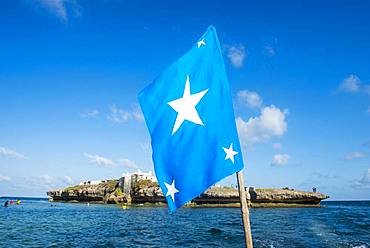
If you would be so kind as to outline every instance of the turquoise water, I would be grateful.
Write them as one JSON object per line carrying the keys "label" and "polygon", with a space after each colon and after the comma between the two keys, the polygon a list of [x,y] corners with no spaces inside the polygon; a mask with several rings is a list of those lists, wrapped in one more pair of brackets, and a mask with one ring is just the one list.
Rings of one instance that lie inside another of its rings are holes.
{"label": "turquoise water", "polygon": [[[36,200],[24,199],[20,206],[0,207],[0,247],[153,247],[243,247],[244,243],[239,209],[227,208],[181,208],[173,214],[169,214],[166,208],[138,207],[124,210],[117,206],[109,205],[94,205],[58,203],[50,203],[43,199]],[[259,209],[251,209],[251,220],[254,243],[255,247],[356,247],[360,248],[370,247],[370,202],[324,202],[325,208]],[[5,199],[0,199],[2,206]]]}

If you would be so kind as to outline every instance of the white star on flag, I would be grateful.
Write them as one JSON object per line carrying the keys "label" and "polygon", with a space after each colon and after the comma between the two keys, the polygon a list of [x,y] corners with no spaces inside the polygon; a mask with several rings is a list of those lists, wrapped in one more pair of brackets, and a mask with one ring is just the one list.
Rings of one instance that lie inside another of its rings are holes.
{"label": "white star on flag", "polygon": [[174,194],[179,192],[175,187],[175,180],[173,180],[171,185],[165,182],[164,182],[167,189],[166,197],[170,195],[172,199],[173,203],[175,201],[174,196]]}
{"label": "white star on flag", "polygon": [[226,154],[225,160],[229,159],[233,162],[231,163],[234,163],[234,156],[238,154],[238,152],[234,151],[233,148],[233,143],[231,143],[229,148],[227,148],[223,147],[223,149]]}
{"label": "white star on flag", "polygon": [[205,47],[206,44],[204,40],[205,39],[201,39],[201,40],[197,42],[198,48],[200,48],[200,46],[204,45]]}
{"label": "white star on flag", "polygon": [[199,116],[199,115],[195,107],[203,97],[207,93],[208,89],[202,91],[198,93],[191,95],[190,91],[190,87],[189,76],[187,75],[183,96],[184,97],[180,98],[167,103],[178,113],[177,115],[175,123],[173,128],[172,135],[177,131],[185,120],[187,120],[196,124],[203,126],[203,123]]}

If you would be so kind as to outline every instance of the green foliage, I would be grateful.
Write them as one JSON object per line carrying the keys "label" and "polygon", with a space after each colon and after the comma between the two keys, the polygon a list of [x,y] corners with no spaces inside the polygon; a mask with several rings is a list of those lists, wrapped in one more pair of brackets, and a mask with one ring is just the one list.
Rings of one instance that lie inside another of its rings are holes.
{"label": "green foliage", "polygon": [[159,187],[158,183],[156,182],[152,182],[151,180],[147,180],[148,179],[144,180],[139,180],[134,184],[132,188],[133,192],[137,192],[142,189],[152,188]]}
{"label": "green foliage", "polygon": [[115,191],[116,187],[117,189],[118,181],[116,180],[108,180],[108,182],[106,183],[109,190],[111,192]]}
{"label": "green foliage", "polygon": [[63,190],[65,191],[69,191],[71,190],[76,191],[81,190],[85,190],[89,188],[104,188],[108,191],[106,192],[114,192],[118,185],[118,180],[109,180],[106,182],[95,185],[77,185],[68,187]]}
{"label": "green foliage", "polygon": [[150,180],[140,180],[136,182],[135,186],[141,188],[156,187],[158,187],[158,183],[157,182],[153,182]]}
{"label": "green foliage", "polygon": [[77,185],[75,186],[71,186],[64,189],[64,191],[77,190],[81,189],[84,187]]}
{"label": "green foliage", "polygon": [[224,186],[221,188],[226,189],[236,189],[230,186]]}
{"label": "green foliage", "polygon": [[286,192],[295,193],[306,193],[306,192],[298,190],[290,189],[282,189],[266,188],[257,188],[254,190],[258,193],[274,194],[283,193],[288,193]]}
{"label": "green foliage", "polygon": [[122,189],[120,188],[116,188],[115,190],[115,194],[118,196],[122,196],[123,194]]}

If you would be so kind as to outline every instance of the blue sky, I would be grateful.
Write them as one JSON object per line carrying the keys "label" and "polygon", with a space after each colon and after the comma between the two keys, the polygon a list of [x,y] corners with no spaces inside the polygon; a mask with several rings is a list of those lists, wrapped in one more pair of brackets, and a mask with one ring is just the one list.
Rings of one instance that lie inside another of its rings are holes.
{"label": "blue sky", "polygon": [[[370,18],[368,11],[370,4],[363,1],[283,1],[260,1],[256,3],[245,1],[229,1],[225,3],[210,1],[154,1],[21,0],[2,2],[0,12],[0,139],[0,195],[44,196],[48,189],[63,187],[87,179],[117,178],[123,173],[138,170],[153,170],[150,154],[149,135],[137,103],[137,93],[163,70],[191,47],[211,24],[217,28],[232,91],[239,133],[244,149],[246,184],[258,187],[288,187],[310,191],[313,186],[335,199],[370,199]],[[236,182],[232,177],[223,181],[224,185]]]}

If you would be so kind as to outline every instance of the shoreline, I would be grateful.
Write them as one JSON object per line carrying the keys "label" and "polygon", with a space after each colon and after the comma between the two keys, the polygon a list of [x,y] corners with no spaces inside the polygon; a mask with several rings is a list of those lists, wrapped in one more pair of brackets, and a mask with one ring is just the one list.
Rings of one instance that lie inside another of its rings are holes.
{"label": "shoreline", "polygon": [[[51,197],[46,196],[11,196],[3,195],[5,196],[0,196],[0,199],[22,199],[41,200],[46,200],[46,201],[51,199]],[[320,202],[369,202],[370,200],[370,199],[332,199],[328,198],[330,199],[325,199]],[[64,201],[59,201],[62,202]],[[106,203],[101,203],[104,204]]]}
{"label": "shoreline", "polygon": [[[108,204],[100,201],[98,202],[91,201],[87,202],[83,202],[74,200],[68,201],[54,201],[49,199],[49,202],[54,203],[60,203],[81,204],[85,204],[90,203],[88,204],[105,205],[110,205],[119,207],[122,206],[129,208],[153,207],[162,207],[166,208],[167,204],[162,202],[154,203],[132,203],[128,205],[122,204]],[[283,203],[248,203],[249,208],[321,208],[326,207],[320,204],[305,204]],[[191,203],[186,204],[182,207],[189,208],[240,208],[240,203],[228,203],[224,204],[220,203],[219,204],[209,203],[201,204]]]}

